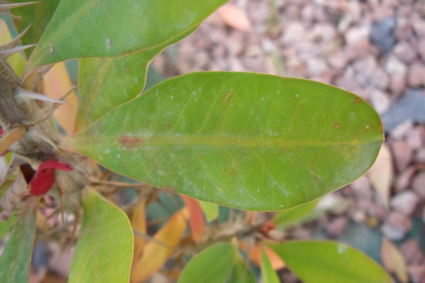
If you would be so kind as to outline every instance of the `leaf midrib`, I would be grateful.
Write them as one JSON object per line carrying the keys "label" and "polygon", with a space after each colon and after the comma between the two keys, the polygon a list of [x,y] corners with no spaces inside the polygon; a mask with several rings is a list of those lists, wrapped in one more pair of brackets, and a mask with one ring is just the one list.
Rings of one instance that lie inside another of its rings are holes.
{"label": "leaf midrib", "polygon": [[213,146],[217,147],[224,146],[253,147],[298,147],[302,146],[321,147],[325,147],[346,146],[355,147],[359,145],[383,142],[379,138],[365,141],[353,140],[348,141],[340,140],[325,141],[309,140],[295,140],[273,139],[266,140],[259,138],[245,138],[223,137],[213,137],[209,136],[195,137],[172,135],[158,135],[154,136],[140,135],[135,135],[103,136],[99,136],[95,137],[91,136],[81,137],[77,136],[64,141],[65,145],[79,144],[84,146],[94,142],[98,139],[103,144],[113,144],[114,146],[119,145],[126,148],[133,148],[149,146],[166,146],[171,145],[180,146]]}

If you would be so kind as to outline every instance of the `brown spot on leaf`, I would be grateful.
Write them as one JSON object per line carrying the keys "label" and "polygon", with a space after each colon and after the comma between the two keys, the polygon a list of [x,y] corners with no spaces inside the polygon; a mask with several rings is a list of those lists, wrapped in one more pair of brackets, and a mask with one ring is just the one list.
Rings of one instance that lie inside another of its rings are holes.
{"label": "brown spot on leaf", "polygon": [[334,127],[339,128],[339,124],[337,122],[336,124],[335,122]]}
{"label": "brown spot on leaf", "polygon": [[358,97],[355,101],[355,103],[359,103],[360,101],[360,99]]}
{"label": "brown spot on leaf", "polygon": [[137,137],[121,136],[119,136],[118,140],[121,145],[128,148],[130,147],[134,147],[141,144],[143,141],[143,140]]}
{"label": "brown spot on leaf", "polygon": [[318,178],[319,177],[315,176],[313,177],[316,182],[318,179]]}
{"label": "brown spot on leaf", "polygon": [[222,102],[223,103],[228,99],[233,92],[234,91],[230,91],[226,96]]}
{"label": "brown spot on leaf", "polygon": [[170,127],[170,124],[167,124],[167,129],[171,128]]}

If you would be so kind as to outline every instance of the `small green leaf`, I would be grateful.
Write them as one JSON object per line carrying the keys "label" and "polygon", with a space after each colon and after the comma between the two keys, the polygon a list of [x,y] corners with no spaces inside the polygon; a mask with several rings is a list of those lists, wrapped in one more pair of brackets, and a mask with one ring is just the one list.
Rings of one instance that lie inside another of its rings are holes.
{"label": "small green leaf", "polygon": [[297,206],[297,207],[281,211],[279,211],[276,215],[274,219],[274,223],[277,225],[289,225],[303,218],[313,211],[317,204],[319,200],[318,200],[307,203]]}
{"label": "small green leaf", "polygon": [[206,249],[191,259],[184,269],[179,279],[178,283],[191,283],[195,282],[214,283],[224,283],[228,277],[232,268],[233,263],[236,251],[236,247],[234,245],[221,243],[214,245]]}
{"label": "small green leaf", "polygon": [[101,282],[128,283],[130,276],[130,271],[133,253],[133,235],[129,220],[124,212],[106,200],[93,190],[89,190],[85,197],[83,206],[84,212],[81,230],[71,268],[69,279],[70,283],[74,282],[83,283]]}
{"label": "small green leaf", "polygon": [[257,283],[257,281],[254,275],[248,265],[245,264],[241,258],[237,255],[236,254],[234,264],[232,269],[229,283]]}
{"label": "small green leaf", "polygon": [[216,204],[202,201],[199,201],[199,203],[205,215],[207,222],[213,221],[213,220],[217,219],[217,218],[219,214],[219,209],[217,205]]}
{"label": "small green leaf", "polygon": [[28,282],[29,278],[31,256],[35,233],[36,211],[38,204],[38,198],[34,197],[29,197],[18,216],[14,227],[10,235],[10,239],[7,243],[0,259],[0,282],[5,283]]}
{"label": "small green leaf", "polygon": [[359,97],[338,88],[312,81],[251,73],[201,72],[176,77],[157,84],[142,95],[115,109],[75,136],[64,141],[63,147],[86,155],[107,168],[126,176],[202,200],[241,209],[266,211],[287,209],[316,199],[351,182],[365,173],[372,165],[383,141],[383,130],[379,117],[372,107]]}
{"label": "small green leaf", "polygon": [[385,283],[391,283],[392,279],[381,266],[359,251],[343,243],[319,241],[292,241],[281,244],[270,244],[269,247],[273,249],[285,262],[289,269],[293,272],[305,283],[357,283],[362,282]]}
{"label": "small green leaf", "polygon": [[14,225],[16,221],[16,217],[12,215],[8,220],[4,222],[0,222],[0,240],[2,240],[6,234],[10,232],[11,229]]}
{"label": "small green leaf", "polygon": [[97,57],[113,57],[132,53],[138,51],[151,49],[177,38],[199,26],[204,19],[216,9],[226,2],[226,0],[211,0],[207,1],[189,0],[163,0],[149,1],[127,0],[62,0],[59,5],[48,27],[41,38],[29,62],[29,69],[61,61],[78,58]]}
{"label": "small green leaf", "polygon": [[179,41],[194,31],[193,30],[167,43],[152,49],[121,57],[111,58],[93,58],[81,59],[80,63],[78,101],[78,112],[76,128],[76,132],[80,131],[114,108],[136,97],[143,89],[145,85],[147,68],[152,59],[168,46]]}
{"label": "small green leaf", "polygon": [[267,255],[264,251],[262,251],[261,258],[261,272],[263,280],[262,282],[265,283],[280,283],[278,276],[273,268],[269,259]]}
{"label": "small green leaf", "polygon": [[[50,21],[60,1],[61,0],[36,0],[37,4],[27,6],[14,9],[11,10],[12,14],[13,14],[19,17],[13,19],[16,27],[20,33],[31,24],[31,27],[21,40],[23,45],[34,44],[38,42],[43,33]],[[35,48],[31,48],[24,51],[28,59]],[[14,0],[13,2],[17,3],[24,2],[29,2],[29,0]]]}

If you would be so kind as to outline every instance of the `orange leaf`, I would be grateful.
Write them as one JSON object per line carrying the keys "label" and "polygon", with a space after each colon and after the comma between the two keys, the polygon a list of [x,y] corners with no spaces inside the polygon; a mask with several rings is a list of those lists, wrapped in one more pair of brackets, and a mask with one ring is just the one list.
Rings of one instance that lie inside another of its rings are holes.
{"label": "orange leaf", "polygon": [[170,218],[168,222],[154,235],[153,240],[146,244],[142,257],[133,267],[131,275],[131,282],[139,282],[148,278],[160,269],[166,261],[180,241],[181,238],[186,228],[189,215],[189,209],[184,208]]}
{"label": "orange leaf", "polygon": [[[61,62],[54,65],[44,77],[42,85],[43,85],[43,93],[49,97],[56,99],[60,99],[64,95],[73,88],[73,86],[69,75],[64,62]],[[78,101],[74,91],[68,96],[67,101],[72,105],[63,105],[59,107],[59,111],[55,111],[54,117],[61,127],[63,128],[67,135],[71,135],[74,133],[77,113]]]}
{"label": "orange leaf", "polygon": [[233,28],[240,31],[245,32],[251,32],[252,30],[252,26],[250,21],[248,17],[245,12],[240,9],[235,5],[230,3],[228,3],[217,10],[219,16],[223,21],[224,23]]}
{"label": "orange leaf", "polygon": [[205,226],[205,222],[202,209],[197,200],[194,199],[189,197],[185,196],[182,195],[181,197],[184,202],[190,213],[190,228],[194,242],[198,244],[201,241],[203,234]]}
{"label": "orange leaf", "polygon": [[137,232],[134,236],[134,244],[133,263],[134,267],[142,257],[143,251],[145,244],[145,239],[137,234],[146,234],[146,216],[145,212],[146,206],[145,200],[143,200],[138,203],[133,212],[131,220],[131,224],[133,228],[133,230]]}
{"label": "orange leaf", "polygon": [[[275,252],[266,246],[262,246],[263,249],[267,255],[271,263],[274,270],[278,270],[284,268],[285,264],[279,256],[275,254]],[[256,245],[254,245],[249,256],[252,261],[258,266],[261,267],[261,249]],[[241,242],[240,245],[241,249],[246,253],[248,253],[248,249],[245,243]]]}
{"label": "orange leaf", "polygon": [[394,273],[399,281],[403,283],[408,283],[408,276],[406,270],[406,264],[404,259],[397,247],[393,245],[390,241],[385,238],[383,238],[381,249],[381,257],[383,264],[388,271]]}
{"label": "orange leaf", "polygon": [[24,137],[26,133],[26,128],[22,127],[17,127],[3,135],[0,141],[0,155],[2,155],[10,146]]}

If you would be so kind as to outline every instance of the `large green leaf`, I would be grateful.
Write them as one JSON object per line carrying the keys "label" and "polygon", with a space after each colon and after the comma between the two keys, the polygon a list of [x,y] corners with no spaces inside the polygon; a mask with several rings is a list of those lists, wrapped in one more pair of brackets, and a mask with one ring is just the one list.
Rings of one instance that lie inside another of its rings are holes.
{"label": "large green leaf", "polygon": [[95,160],[104,166],[123,175],[202,200],[246,210],[281,210],[314,200],[351,182],[366,172],[374,162],[383,140],[383,132],[379,117],[373,109],[359,97],[338,88],[312,81],[249,73],[201,72],[177,77],[158,84],[139,97],[113,110],[85,130],[64,142],[63,147],[79,152]]}
{"label": "large green leaf", "polygon": [[236,248],[234,245],[221,243],[211,246],[194,257],[185,267],[179,279],[178,283],[191,283],[195,282],[214,283],[225,283],[231,271],[236,252]]}
{"label": "large green leaf", "polygon": [[109,58],[87,58],[80,61],[79,83],[80,87],[78,93],[79,98],[77,122],[76,126],[77,132],[89,125],[114,108],[121,104],[126,102],[135,97],[143,90],[146,80],[147,67],[151,60],[169,45],[179,41],[194,31],[194,29],[183,35],[178,37],[167,43],[152,49],[121,57]]}
{"label": "large green leaf", "polygon": [[261,256],[261,272],[263,280],[262,282],[265,283],[280,283],[278,276],[273,268],[271,263],[267,255],[264,251],[262,251]]}
{"label": "large green leaf", "polygon": [[[31,27],[22,39],[23,45],[37,43],[46,28],[52,17],[60,1],[61,0],[37,0],[37,4],[31,5],[10,10],[13,14],[19,16],[19,17],[14,18],[14,23],[20,33],[31,24]],[[33,51],[33,48],[24,50],[28,59]],[[13,2],[19,3],[22,2],[29,2],[29,0],[14,0]]]}
{"label": "large green leaf", "polygon": [[130,271],[133,253],[133,233],[128,219],[124,212],[109,202],[104,199],[96,192],[90,190],[85,197],[83,206],[84,210],[80,235],[77,245],[71,268],[69,279],[70,283],[74,282],[83,283],[101,282],[128,283],[130,276]]}
{"label": "large green leaf", "polygon": [[0,282],[5,283],[28,282],[29,278],[31,256],[35,233],[36,211],[38,203],[38,198],[34,197],[30,197],[27,201],[19,214],[14,227],[10,235],[10,239],[7,243],[0,259]]}
{"label": "large green leaf", "polygon": [[281,244],[271,244],[269,245],[294,273],[305,283],[357,283],[361,282],[386,283],[391,283],[392,279],[381,266],[359,251],[343,243],[319,241],[294,241]]}
{"label": "large green leaf", "polygon": [[159,46],[176,38],[188,32],[196,27],[211,13],[227,0],[211,0],[207,1],[189,0],[161,0],[151,1],[129,0],[62,0],[59,5],[48,27],[39,42],[30,61],[30,69],[39,66],[75,58],[98,57],[112,57],[131,53],[136,51],[147,50]]}

